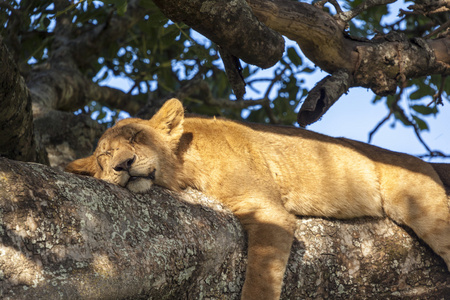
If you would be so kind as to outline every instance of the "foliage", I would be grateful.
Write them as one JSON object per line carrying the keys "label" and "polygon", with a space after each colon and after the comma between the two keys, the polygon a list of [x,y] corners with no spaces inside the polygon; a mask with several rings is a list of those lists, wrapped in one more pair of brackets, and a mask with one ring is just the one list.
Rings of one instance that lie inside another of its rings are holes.
{"label": "foliage", "polygon": [[[173,23],[162,14],[151,0],[141,0],[140,5],[150,11],[130,29],[125,40],[111,42],[108,47],[101,49],[97,57],[87,57],[82,72],[98,84],[105,84],[112,78],[119,77],[131,82],[130,89],[124,91],[133,94],[144,104],[149,99],[159,99],[174,93],[192,79],[200,79],[207,82],[213,99],[234,99],[221,63],[216,46],[182,23]],[[25,77],[32,67],[47,63],[52,54],[55,18],[64,13],[70,15],[75,35],[88,31],[100,24],[107,24],[112,15],[124,15],[127,11],[128,0],[82,0],[69,5],[62,11],[57,11],[54,1],[11,0],[3,2],[0,8],[1,35],[12,52]],[[307,92],[303,79],[316,69],[302,57],[298,48],[289,46],[282,59],[275,67],[264,71],[243,63],[243,75],[247,84],[246,100],[270,99],[270,106],[255,106],[249,109],[207,105],[201,93],[191,93],[185,100],[188,110],[197,113],[221,115],[237,119],[244,117],[254,122],[273,122],[285,124],[295,124],[297,111]],[[450,84],[448,80],[443,84],[439,76],[431,76],[400,83],[405,87],[397,89],[407,100],[404,108],[399,103],[400,94],[381,98],[376,96],[373,101],[384,101],[390,114],[407,126],[413,126],[420,130],[428,130],[426,118],[439,113],[439,105],[450,95]],[[349,23],[349,35],[368,38],[395,30],[412,37],[424,36],[431,33],[448,19],[448,13],[426,15],[401,11],[401,15],[397,17],[399,5],[393,6],[382,5],[365,10]],[[96,112],[97,119],[104,121],[105,104],[97,101],[85,109],[91,113]],[[344,10],[355,8],[362,0],[338,1]],[[333,12],[333,7],[327,3],[324,8]],[[115,115],[120,111],[110,107]]]}

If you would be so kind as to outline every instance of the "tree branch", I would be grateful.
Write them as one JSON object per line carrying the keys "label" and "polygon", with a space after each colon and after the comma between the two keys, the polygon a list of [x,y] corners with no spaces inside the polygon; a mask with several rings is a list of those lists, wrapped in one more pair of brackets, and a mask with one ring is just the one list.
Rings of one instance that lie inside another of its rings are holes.
{"label": "tree branch", "polygon": [[230,1],[222,0],[209,1],[191,0],[156,0],[154,1],[166,16],[176,22],[182,21],[207,37],[212,41],[235,56],[250,64],[253,64],[265,68],[272,66],[280,60],[284,50],[284,40],[281,35],[260,23],[253,14],[245,0]]}
{"label": "tree branch", "polygon": [[[250,6],[257,17],[268,26],[298,43],[303,52],[309,59],[323,70],[333,74],[339,70],[345,70],[352,77],[351,86],[358,86],[369,88],[377,95],[394,94],[400,79],[416,78],[427,75],[436,74],[446,75],[450,74],[450,35],[432,40],[428,40],[417,38],[409,41],[405,36],[393,33],[381,37],[377,37],[371,41],[364,41],[353,39],[344,33],[345,24],[337,20],[321,9],[309,4],[285,0],[247,0]],[[305,125],[320,118],[322,107],[318,101],[310,101],[310,99],[321,99],[320,93],[316,93],[306,101],[299,114],[299,122]],[[347,15],[343,12],[344,19],[349,18],[366,6],[389,3],[390,0],[365,1],[360,8]],[[331,105],[336,99],[325,105]],[[316,91],[324,91],[317,87]],[[313,115],[305,117],[313,111]],[[343,84],[342,88],[350,86]],[[327,106],[323,113],[330,107]]]}
{"label": "tree branch", "polygon": [[347,92],[352,83],[352,76],[344,70],[339,70],[330,76],[328,76],[321,80],[309,93],[298,113],[297,121],[301,127],[305,127],[305,126],[313,123],[326,113],[326,112],[343,94]]}
{"label": "tree branch", "polygon": [[[0,158],[0,239],[0,268],[2,276],[0,291],[2,297],[13,299],[142,299],[197,299],[202,297],[213,299],[239,299],[244,277],[246,263],[246,244],[243,230],[235,217],[219,203],[195,191],[176,193],[156,187],[147,194],[138,195],[103,181],[61,172],[41,165],[23,163]],[[444,262],[427,247],[421,244],[414,235],[386,219],[362,219],[345,221],[303,218],[298,220],[294,243],[285,276],[282,299],[355,298],[374,299],[399,298],[444,299],[448,294],[448,272]]]}
{"label": "tree branch", "polygon": [[36,118],[45,113],[47,110],[52,109],[67,111],[73,111],[87,104],[88,102],[96,99],[89,98],[89,96],[102,95],[100,92],[100,87],[94,87],[95,83],[81,74],[81,73],[75,66],[56,63],[54,64],[47,63],[34,68],[27,79],[27,84],[30,91],[31,97],[33,104],[33,112]]}
{"label": "tree branch", "polygon": [[332,73],[340,69],[352,70],[354,64],[352,56],[352,42],[346,39],[343,34],[344,26],[339,24],[333,17],[320,9],[312,5],[304,3],[284,0],[249,0],[247,1],[258,19],[269,27],[282,34],[292,40],[296,41],[305,55],[318,66],[325,71]]}
{"label": "tree branch", "polygon": [[111,107],[126,111],[131,115],[135,115],[144,104],[140,99],[140,97],[130,94],[118,89],[106,86],[101,86],[95,83],[90,82],[86,82],[87,86],[86,97],[91,100],[93,100]]}
{"label": "tree branch", "polygon": [[[436,40],[425,40],[415,39],[411,41],[404,38],[378,38],[372,41],[364,41],[354,40],[344,34],[344,27],[327,13],[309,4],[285,0],[248,0],[249,4],[258,18],[268,26],[297,42],[305,55],[313,62],[326,72],[332,73],[340,69],[344,69],[354,75],[353,86],[360,86],[372,89],[377,94],[392,93],[397,85],[397,76],[401,67],[406,78],[415,78],[432,74],[450,74],[450,35]],[[398,52],[400,48],[402,52],[402,60],[398,60]]]}
{"label": "tree branch", "polygon": [[219,46],[219,52],[223,62],[227,76],[229,82],[235,95],[238,100],[242,100],[245,93],[245,82],[242,73],[242,67],[238,58],[229,53],[227,50],[221,49]]}

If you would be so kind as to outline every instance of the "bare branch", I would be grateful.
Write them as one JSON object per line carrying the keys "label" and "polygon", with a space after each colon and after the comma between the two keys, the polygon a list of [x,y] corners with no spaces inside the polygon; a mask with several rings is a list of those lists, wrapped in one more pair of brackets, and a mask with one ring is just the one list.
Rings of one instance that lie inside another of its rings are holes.
{"label": "bare branch", "polygon": [[450,158],[450,154],[446,154],[442,152],[438,151],[433,151],[433,152],[425,154],[418,155],[416,156],[422,159],[429,158]]}
{"label": "bare branch", "polygon": [[411,120],[399,106],[398,103],[400,100],[404,90],[406,86],[406,82],[404,81],[401,86],[398,94],[396,95],[394,103],[391,105],[389,113],[383,120],[381,120],[369,134],[368,143],[371,143],[373,136],[384,123],[389,120],[390,117],[395,113],[399,114],[402,121],[407,125],[412,127],[416,136],[419,141],[428,152],[429,157],[439,156],[443,156],[441,152],[437,151],[432,151],[430,148],[422,138],[420,132],[420,130],[417,124],[414,120]]}
{"label": "bare branch", "polygon": [[368,143],[371,143],[372,141],[373,135],[380,129],[383,124],[389,120],[392,115],[392,111],[389,111],[388,115],[379,122],[375,127],[369,134],[368,141]]}
{"label": "bare branch", "polygon": [[245,93],[245,82],[242,73],[242,67],[238,58],[231,54],[226,50],[219,47],[219,52],[223,61],[228,80],[235,95],[238,100],[242,100]]}
{"label": "bare branch", "polygon": [[300,126],[304,127],[315,122],[346,92],[352,84],[352,77],[346,70],[340,70],[324,78],[310,91],[298,114],[297,120]]}
{"label": "bare branch", "polygon": [[433,103],[436,105],[444,105],[442,98],[442,93],[444,92],[445,82],[447,78],[447,76],[441,76],[441,83],[438,92],[432,96],[433,100],[429,103],[427,105],[428,107],[432,105]]}
{"label": "bare branch", "polygon": [[418,1],[414,4],[407,7],[413,11],[408,11],[400,10],[400,16],[411,14],[429,15],[437,13],[446,12],[450,10],[450,1],[446,0],[435,0],[431,1]]}
{"label": "bare branch", "polygon": [[435,30],[431,32],[423,38],[431,38],[431,37],[436,35],[442,32],[448,30],[446,29],[450,28],[450,20],[440,26]]}
{"label": "bare branch", "polygon": [[317,7],[323,8],[326,3],[329,3],[333,5],[336,10],[337,13],[339,14],[343,12],[337,0],[322,0],[315,3],[313,4]]}

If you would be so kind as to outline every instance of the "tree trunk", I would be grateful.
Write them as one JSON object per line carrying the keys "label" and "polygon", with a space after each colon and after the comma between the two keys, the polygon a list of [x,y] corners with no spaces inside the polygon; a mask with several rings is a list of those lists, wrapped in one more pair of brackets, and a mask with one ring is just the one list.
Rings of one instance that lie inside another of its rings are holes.
{"label": "tree trunk", "polygon": [[[91,178],[75,176],[38,164],[18,162],[0,158],[0,297],[7,299],[208,299],[238,299],[245,274],[246,254],[245,235],[236,218],[217,202],[194,191],[175,193],[157,187],[146,195],[137,195],[119,187]],[[411,233],[388,220],[363,219],[348,221],[326,220],[318,218],[303,218],[298,220],[298,227],[285,278],[282,299],[331,298],[335,299],[400,298],[443,299],[450,294],[450,278],[443,261]]]}
{"label": "tree trunk", "polygon": [[30,96],[24,80],[20,74],[12,56],[3,42],[3,39],[0,35],[0,105],[1,109],[0,120],[0,156],[4,156],[13,159],[25,161],[35,161],[37,156],[33,132],[33,122]]}

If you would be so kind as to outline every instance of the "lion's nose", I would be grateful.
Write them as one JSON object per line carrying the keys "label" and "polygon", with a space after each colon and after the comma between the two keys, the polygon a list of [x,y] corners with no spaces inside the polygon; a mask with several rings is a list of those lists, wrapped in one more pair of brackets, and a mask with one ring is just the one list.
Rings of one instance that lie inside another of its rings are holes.
{"label": "lion's nose", "polygon": [[114,165],[113,169],[118,172],[123,171],[129,171],[129,170],[134,162],[135,162],[136,158],[136,156],[131,157],[133,158],[128,158],[122,161],[115,166]]}

